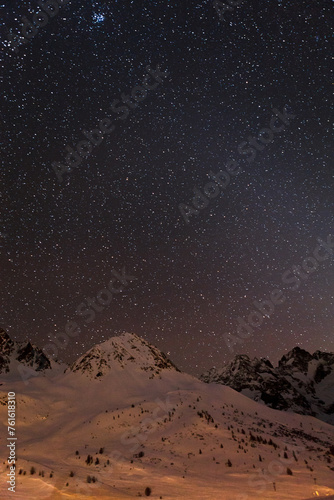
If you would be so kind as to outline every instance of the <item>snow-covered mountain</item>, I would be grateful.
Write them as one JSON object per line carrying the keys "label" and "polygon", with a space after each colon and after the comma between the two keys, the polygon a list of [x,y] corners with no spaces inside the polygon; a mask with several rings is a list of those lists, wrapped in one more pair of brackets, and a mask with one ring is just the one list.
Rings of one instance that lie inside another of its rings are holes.
{"label": "snow-covered mountain", "polygon": [[40,349],[29,342],[26,343],[22,342],[18,342],[11,340],[8,334],[4,330],[0,328],[0,375],[5,376],[3,375],[23,370],[27,367],[37,372],[51,369],[51,364],[49,360]]}
{"label": "snow-covered mountain", "polygon": [[179,371],[177,367],[166,357],[166,355],[140,337],[130,333],[123,333],[118,337],[114,337],[102,343],[95,346],[73,363],[68,370],[82,373],[90,377],[96,378],[101,377],[117,369],[138,370],[148,372],[151,378],[160,374],[162,370],[174,370]]}
{"label": "snow-covered mountain", "polygon": [[[122,334],[94,347],[64,372],[57,371],[50,377],[40,371],[29,379],[29,384],[0,375],[0,417],[5,426],[0,435],[0,475],[7,478],[7,395],[9,391],[16,393],[17,420],[17,485],[15,496],[17,500],[59,500],[63,499],[90,500],[123,500],[147,495],[154,499],[173,500],[301,500],[314,497],[330,499],[334,493],[333,473],[334,469],[333,426],[309,416],[281,412],[259,404],[230,388],[217,384],[207,384],[177,369],[158,349],[133,334]],[[0,484],[0,498],[12,498],[4,479]]]}
{"label": "snow-covered mountain", "polygon": [[275,409],[292,411],[306,415],[311,415],[330,423],[334,424],[334,354],[317,351],[312,355],[303,349],[296,347],[281,358],[275,369],[270,361],[265,359],[251,359],[245,355],[238,355],[227,365],[221,369],[213,368],[199,378],[206,383],[216,383],[226,385],[256,401],[261,402]]}

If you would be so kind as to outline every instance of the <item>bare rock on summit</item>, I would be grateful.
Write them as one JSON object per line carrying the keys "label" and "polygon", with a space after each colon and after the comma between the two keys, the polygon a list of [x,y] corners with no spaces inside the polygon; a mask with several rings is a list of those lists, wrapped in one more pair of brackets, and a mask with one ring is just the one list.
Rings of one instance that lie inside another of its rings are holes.
{"label": "bare rock on summit", "polygon": [[51,368],[51,364],[48,358],[44,354],[41,349],[28,342],[16,342],[11,339],[5,330],[0,329],[0,374],[10,373],[14,369],[13,367],[23,366],[28,367],[36,371],[43,371]]}

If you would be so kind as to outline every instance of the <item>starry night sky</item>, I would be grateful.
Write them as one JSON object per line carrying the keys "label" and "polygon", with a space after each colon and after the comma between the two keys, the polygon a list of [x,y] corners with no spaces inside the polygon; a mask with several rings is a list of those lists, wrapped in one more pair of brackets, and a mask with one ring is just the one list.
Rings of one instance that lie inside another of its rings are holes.
{"label": "starry night sky", "polygon": [[[2,162],[1,225],[2,312],[1,325],[17,341],[28,339],[43,348],[69,321],[76,321],[82,330],[58,356],[71,362],[95,344],[123,331],[136,333],[166,352],[179,368],[197,375],[232,358],[223,335],[235,334],[238,316],[245,317],[254,308],[252,301],[266,299],[274,288],[282,288],[282,273],[312,254],[318,239],[333,234],[333,174],[331,165],[329,44],[330,38],[330,1],[246,0],[220,20],[212,1],[158,0],[69,2],[16,53],[8,46],[8,32],[19,32],[22,15],[30,19],[39,10],[35,1],[4,0],[0,1],[1,55]],[[317,270],[305,279],[298,290],[286,292],[287,299],[235,352],[277,359],[296,344],[312,352],[316,350],[334,351],[333,329],[334,267],[332,258],[322,262]],[[73,147],[84,138],[82,131],[97,128],[99,120],[108,116],[115,119],[115,130],[59,184],[51,163],[64,162],[66,145]],[[179,204],[192,202],[194,186],[203,192],[210,171],[219,172],[233,158],[244,169],[224,190],[186,224],[179,210]],[[76,315],[76,308],[88,297],[94,297],[110,282],[112,269],[120,272],[123,267],[136,278],[88,323]],[[149,65],[169,74],[122,122],[110,111],[111,102],[142,82]],[[239,144],[269,125],[273,107],[281,111],[285,107],[296,116],[250,163],[236,151]]]}

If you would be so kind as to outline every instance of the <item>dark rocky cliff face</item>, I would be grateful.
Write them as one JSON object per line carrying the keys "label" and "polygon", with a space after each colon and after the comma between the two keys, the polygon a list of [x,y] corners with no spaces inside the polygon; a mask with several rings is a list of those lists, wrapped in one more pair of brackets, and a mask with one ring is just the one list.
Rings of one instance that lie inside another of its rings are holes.
{"label": "dark rocky cliff face", "polygon": [[303,349],[296,347],[281,358],[276,368],[266,359],[252,359],[244,355],[238,355],[226,366],[220,369],[214,368],[203,374],[200,378],[207,383],[218,383],[229,386],[256,401],[262,402],[275,409],[292,411],[303,414],[316,416],[330,423],[334,423],[334,354],[317,351],[312,355]]}
{"label": "dark rocky cliff face", "polygon": [[9,335],[2,329],[0,329],[0,374],[9,373],[11,362],[16,361],[25,366],[28,366],[37,371],[41,371],[52,368],[49,360],[40,349],[29,342],[28,343],[16,342],[10,339]]}

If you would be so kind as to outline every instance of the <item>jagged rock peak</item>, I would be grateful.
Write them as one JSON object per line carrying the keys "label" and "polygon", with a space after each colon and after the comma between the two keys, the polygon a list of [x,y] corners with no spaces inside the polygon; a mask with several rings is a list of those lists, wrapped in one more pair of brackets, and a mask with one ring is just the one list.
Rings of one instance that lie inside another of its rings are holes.
{"label": "jagged rock peak", "polygon": [[294,366],[305,372],[303,373],[307,372],[308,367],[308,363],[313,359],[313,356],[307,351],[299,347],[295,347],[280,359],[279,364],[280,369],[285,366]]}
{"label": "jagged rock peak", "polygon": [[9,355],[12,350],[14,343],[4,329],[0,328],[0,354]]}
{"label": "jagged rock peak", "polygon": [[30,343],[13,341],[4,329],[0,328],[0,374],[12,373],[14,369],[16,372],[19,365],[22,365],[30,367],[36,371],[41,371],[51,368],[51,364],[47,357],[43,354],[42,350]]}
{"label": "jagged rock peak", "polygon": [[308,415],[316,416],[330,423],[334,423],[334,410],[332,390],[334,383],[334,353],[324,353],[317,350],[313,355],[299,347],[295,347],[281,358],[278,367],[274,368],[268,359],[251,359],[245,355],[237,355],[229,364],[219,369],[213,368],[199,378],[206,383],[216,383],[229,386],[256,401],[263,402],[267,405],[276,409],[293,411]]}
{"label": "jagged rock peak", "polygon": [[17,350],[17,355],[16,359],[20,362],[24,362],[27,365],[33,367],[36,371],[40,371],[51,368],[51,364],[49,360],[42,351],[42,350],[28,342],[26,345],[24,345]]}

